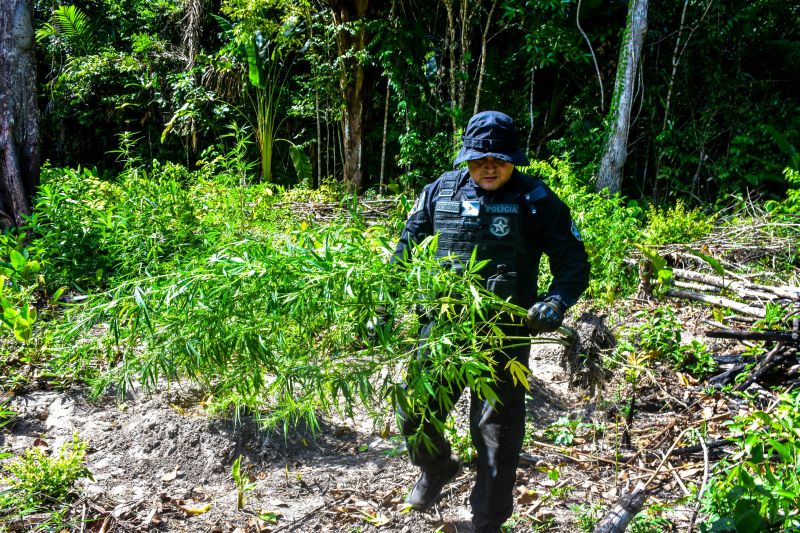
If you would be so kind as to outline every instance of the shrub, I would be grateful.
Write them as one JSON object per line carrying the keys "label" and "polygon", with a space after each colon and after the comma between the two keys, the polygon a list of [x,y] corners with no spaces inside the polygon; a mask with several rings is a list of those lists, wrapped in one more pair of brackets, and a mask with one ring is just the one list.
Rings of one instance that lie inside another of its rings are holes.
{"label": "shrub", "polygon": [[27,342],[31,339],[33,328],[37,313],[34,303],[36,293],[44,281],[43,271],[44,263],[41,252],[38,248],[25,245],[27,235],[23,232],[12,231],[0,234],[0,331],[7,328],[19,342]]}
{"label": "shrub", "polygon": [[592,275],[588,295],[593,297],[610,301],[620,294],[625,294],[634,289],[637,275],[635,270],[625,263],[625,258],[632,244],[641,240],[641,210],[635,202],[626,202],[618,195],[607,197],[594,192],[576,177],[569,161],[553,158],[549,162],[534,161],[528,170],[533,175],[542,177],[547,183],[571,209],[573,218],[580,229],[589,257]]}
{"label": "shrub", "polygon": [[713,217],[709,217],[698,208],[687,210],[682,200],[678,199],[674,206],[666,207],[650,206],[647,212],[647,224],[644,231],[645,243],[652,245],[659,245],[681,243],[691,243],[707,235],[712,228]]}
{"label": "shrub", "polygon": [[62,504],[67,502],[73,494],[75,483],[84,478],[94,479],[84,463],[87,442],[80,440],[76,433],[71,442],[64,445],[56,456],[51,456],[38,447],[30,448],[20,456],[3,465],[3,469],[9,474],[1,480],[5,487],[0,494],[0,513],[5,514],[11,512],[23,514],[45,510],[55,510]]}
{"label": "shrub", "polygon": [[27,226],[34,236],[34,244],[42,250],[52,268],[51,281],[57,284],[84,284],[88,281],[95,280],[113,269],[113,260],[107,253],[109,241],[121,224],[114,210],[124,192],[119,187],[99,178],[96,172],[90,169],[55,168],[46,166],[42,170],[42,181],[34,202],[34,209]]}
{"label": "shrub", "polygon": [[720,463],[704,494],[704,512],[710,517],[700,528],[705,532],[795,531],[800,527],[800,472],[797,467],[800,454],[800,437],[797,432],[800,425],[800,390],[780,396],[780,402],[773,411],[758,411],[739,417],[729,426],[731,433],[729,437],[736,445],[738,451],[728,460]]}
{"label": "shrub", "polygon": [[71,284],[85,290],[95,286],[105,286],[110,277],[127,278],[147,272],[157,274],[169,269],[172,261],[186,254],[190,255],[215,238],[216,232],[203,226],[202,200],[207,199],[187,185],[190,174],[180,165],[154,162],[149,175],[142,167],[127,169],[115,183],[100,179],[94,170],[44,167],[40,190],[34,204],[34,210],[27,227],[35,236],[34,244],[43,251],[52,268],[51,281],[60,285]]}

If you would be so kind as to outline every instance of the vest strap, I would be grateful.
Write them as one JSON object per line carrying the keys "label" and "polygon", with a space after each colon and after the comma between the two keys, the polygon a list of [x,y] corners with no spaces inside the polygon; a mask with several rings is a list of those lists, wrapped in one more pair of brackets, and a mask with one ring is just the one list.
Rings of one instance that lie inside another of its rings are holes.
{"label": "vest strap", "polygon": [[443,174],[439,194],[440,200],[451,200],[456,191],[461,173],[461,170],[452,170]]}

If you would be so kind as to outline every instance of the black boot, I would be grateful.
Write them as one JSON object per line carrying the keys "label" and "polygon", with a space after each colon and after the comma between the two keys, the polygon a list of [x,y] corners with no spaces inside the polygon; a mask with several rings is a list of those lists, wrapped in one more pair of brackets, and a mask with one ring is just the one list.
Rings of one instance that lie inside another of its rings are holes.
{"label": "black boot", "polygon": [[456,476],[459,470],[459,462],[451,457],[444,467],[434,472],[428,471],[423,471],[406,500],[406,504],[416,511],[426,511],[434,502],[444,486]]}

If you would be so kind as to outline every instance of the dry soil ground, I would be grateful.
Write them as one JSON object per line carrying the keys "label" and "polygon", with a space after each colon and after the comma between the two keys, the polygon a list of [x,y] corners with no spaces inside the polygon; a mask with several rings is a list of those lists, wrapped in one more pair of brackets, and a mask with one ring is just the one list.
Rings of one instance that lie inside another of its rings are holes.
{"label": "dry soil ground", "polygon": [[[221,420],[205,415],[202,394],[189,384],[175,384],[152,395],[133,390],[122,403],[112,396],[89,402],[83,391],[33,391],[14,397],[12,406],[19,415],[14,424],[0,432],[0,449],[18,453],[33,445],[56,451],[76,433],[88,442],[87,465],[95,480],[83,482],[81,496],[72,507],[74,515],[84,517],[86,531],[252,532],[259,531],[296,531],[471,532],[468,498],[475,469],[468,463],[430,513],[404,512],[402,502],[417,473],[408,463],[393,433],[366,420],[328,421],[317,436],[292,434],[287,437],[259,432],[252,420]],[[581,517],[600,512],[653,470],[654,459],[644,456],[627,466],[611,459],[620,450],[619,395],[621,389],[607,384],[603,400],[572,384],[558,362],[560,349],[534,347],[531,364],[534,373],[528,413],[538,441],[544,441],[542,430],[564,415],[587,424],[576,431],[574,446],[565,450],[528,440],[518,476],[515,512],[510,531],[581,531]],[[657,407],[643,410],[631,434],[634,449],[660,431],[669,437],[661,447],[668,447],[677,431],[668,427],[677,410],[691,401],[686,392],[679,399],[666,382],[655,383],[639,394]],[[647,501],[670,503],[664,517],[674,524],[686,523],[693,512],[693,499],[680,502],[689,479],[675,483],[668,475]],[[243,510],[237,510],[237,491],[231,475],[231,465],[238,456],[255,487],[247,492]],[[10,529],[30,530],[31,521],[6,524]],[[457,425],[464,427],[464,404],[460,402]]]}

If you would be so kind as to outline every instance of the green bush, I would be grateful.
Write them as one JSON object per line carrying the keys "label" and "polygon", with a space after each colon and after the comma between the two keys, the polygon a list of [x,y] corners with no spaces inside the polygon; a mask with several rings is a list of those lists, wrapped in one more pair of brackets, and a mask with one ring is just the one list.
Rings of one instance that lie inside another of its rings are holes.
{"label": "green bush", "polygon": [[209,199],[189,186],[191,175],[180,165],[154,162],[149,173],[140,168],[124,171],[116,184],[100,178],[93,170],[44,167],[42,183],[34,203],[34,210],[27,227],[35,236],[34,244],[42,250],[51,267],[51,282],[60,285],[70,284],[85,290],[94,286],[106,286],[109,277],[127,278],[147,272],[156,274],[169,269],[172,262],[195,251],[214,239],[217,233],[203,225],[203,201]]}
{"label": "green bush", "polygon": [[676,369],[686,371],[693,376],[699,379],[703,379],[714,372],[717,368],[717,364],[712,356],[712,352],[706,344],[694,339],[689,344],[685,344],[680,347],[677,353],[673,354],[673,363]]}
{"label": "green bush", "polygon": [[641,210],[635,202],[626,202],[619,196],[608,197],[597,194],[577,178],[569,161],[553,158],[549,162],[534,161],[528,171],[533,175],[542,177],[545,181],[571,208],[573,217],[581,232],[589,257],[592,275],[588,295],[603,300],[611,301],[620,295],[626,294],[635,288],[637,276],[636,270],[625,263],[625,259],[633,243],[638,242],[641,238]]}
{"label": "green bush", "polygon": [[778,215],[796,215],[800,210],[800,169],[792,168],[787,167],[784,171],[784,176],[788,185],[785,199],[780,202],[773,200],[766,202],[765,207],[772,212]]}
{"label": "green bush", "polygon": [[756,411],[736,419],[729,427],[731,433],[729,437],[736,445],[737,451],[731,458],[719,464],[704,494],[704,511],[709,518],[701,527],[702,532],[720,532],[741,533],[759,531],[793,531],[800,528],[800,472],[797,465],[800,460],[800,390],[780,396],[780,403],[771,411]]}
{"label": "green bush", "polygon": [[651,245],[659,245],[681,243],[691,243],[707,235],[712,228],[713,218],[708,216],[698,208],[687,210],[682,200],[678,199],[674,206],[666,207],[650,206],[647,212],[647,223],[644,233],[645,243]]}
{"label": "green bush", "polygon": [[33,213],[28,222],[28,230],[32,233],[36,246],[40,248],[52,268],[51,282],[61,285],[72,284],[83,285],[89,281],[95,281],[113,269],[113,261],[107,252],[109,242],[122,224],[114,211],[123,193],[120,187],[99,178],[94,170],[86,169],[55,168],[46,166],[42,170],[41,184],[34,202]]}
{"label": "green bush", "polygon": [[645,365],[649,361],[667,362],[676,370],[687,372],[698,379],[702,379],[715,370],[716,364],[708,347],[700,341],[692,340],[688,345],[681,342],[682,326],[671,307],[664,306],[646,311],[640,311],[632,317],[645,320],[640,324],[623,328],[621,338],[612,357],[612,361],[627,363],[629,377],[639,372],[637,367]]}
{"label": "green bush", "polygon": [[86,443],[74,435],[72,442],[64,445],[57,455],[51,456],[38,447],[30,448],[21,455],[1,466],[7,475],[0,480],[4,489],[0,493],[0,515],[14,515],[18,516],[41,511],[56,511],[74,495],[75,483],[84,478],[94,479],[84,463]]}
{"label": "green bush", "polygon": [[27,343],[31,338],[37,315],[35,304],[36,294],[44,283],[44,261],[41,251],[36,247],[26,245],[27,233],[13,231],[0,234],[0,330],[9,330],[19,342]]}

